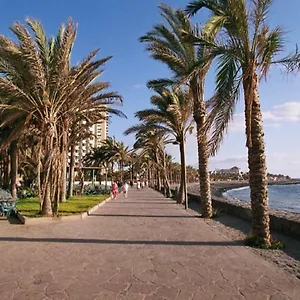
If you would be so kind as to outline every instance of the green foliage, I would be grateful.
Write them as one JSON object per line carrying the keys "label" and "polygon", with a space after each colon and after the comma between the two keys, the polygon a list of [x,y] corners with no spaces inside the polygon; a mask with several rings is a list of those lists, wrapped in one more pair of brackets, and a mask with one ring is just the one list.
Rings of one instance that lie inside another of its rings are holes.
{"label": "green foliage", "polygon": [[222,211],[221,209],[213,208],[213,210],[212,217],[210,218],[214,219],[220,217],[220,215]]}
{"label": "green foliage", "polygon": [[[209,147],[211,154],[215,155],[223,141],[228,129],[228,126],[233,117],[238,100],[240,100],[240,90],[243,88],[246,94],[251,86],[253,89],[255,80],[267,79],[269,70],[271,66],[281,64],[289,71],[299,68],[300,54],[298,49],[292,54],[278,60],[278,55],[284,50],[285,42],[285,33],[280,27],[270,28],[268,24],[268,16],[272,1],[266,0],[253,1],[253,5],[247,6],[247,1],[196,0],[187,5],[186,12],[190,17],[194,15],[200,10],[207,9],[211,12],[211,16],[203,28],[200,35],[196,36],[185,34],[195,45],[204,46],[209,49],[207,59],[217,59],[216,87],[214,96],[208,101],[207,106],[210,113],[208,119],[207,126],[210,130],[210,135]],[[245,109],[247,124],[247,145],[251,145],[251,120],[250,115],[252,104],[252,99],[245,101]],[[216,39],[212,41],[212,35],[216,35]]]}
{"label": "green foliage", "polygon": [[21,187],[19,191],[18,192],[18,198],[27,198],[36,197],[37,195],[37,190],[27,187]]}
{"label": "green foliage", "polygon": [[[108,198],[108,195],[86,195],[82,196],[74,196],[65,202],[59,204],[58,216],[63,216],[82,213],[101,202]],[[18,201],[17,205],[17,209],[21,212],[22,215],[29,217],[38,217],[40,208],[40,202],[38,198],[25,198]]]}
{"label": "green foliage", "polygon": [[282,242],[273,238],[271,238],[271,245],[269,248],[268,246],[257,241],[257,238],[251,233],[246,237],[245,241],[245,245],[248,246],[255,248],[266,249],[275,250],[279,250],[285,248],[285,244]]}

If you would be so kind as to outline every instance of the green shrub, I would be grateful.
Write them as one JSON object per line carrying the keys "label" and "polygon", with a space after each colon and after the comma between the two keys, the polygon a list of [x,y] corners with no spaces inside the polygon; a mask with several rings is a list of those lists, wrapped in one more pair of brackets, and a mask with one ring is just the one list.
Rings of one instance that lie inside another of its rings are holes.
{"label": "green shrub", "polygon": [[271,238],[271,245],[269,248],[267,245],[259,243],[256,238],[251,232],[246,238],[245,241],[245,245],[250,247],[264,249],[277,250],[285,248],[285,247],[284,243],[273,238]]}

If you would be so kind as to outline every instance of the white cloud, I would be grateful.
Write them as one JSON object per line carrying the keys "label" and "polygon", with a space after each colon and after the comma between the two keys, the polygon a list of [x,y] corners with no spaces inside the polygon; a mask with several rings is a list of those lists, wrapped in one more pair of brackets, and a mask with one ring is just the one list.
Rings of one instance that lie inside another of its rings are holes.
{"label": "white cloud", "polygon": [[239,132],[244,131],[245,126],[244,115],[244,114],[240,113],[242,114],[235,114],[233,117],[232,123],[229,126],[229,132]]}
{"label": "white cloud", "polygon": [[[281,123],[296,122],[300,122],[300,102],[287,102],[281,105],[274,106],[271,110],[262,112],[263,119],[264,123],[264,127],[280,128]],[[240,132],[244,131],[245,125],[244,116],[243,112],[239,114],[235,114],[229,128],[229,132]]]}
{"label": "white cloud", "polygon": [[146,88],[146,85],[142,84],[137,84],[133,86],[135,89],[141,89]]}
{"label": "white cloud", "polygon": [[300,102],[287,102],[281,105],[274,106],[272,110],[263,113],[263,116],[264,120],[268,120],[280,122],[300,122]]}
{"label": "white cloud", "polygon": [[[221,158],[214,158],[210,159],[210,168],[211,170],[223,168],[230,168],[234,166],[240,167],[243,171],[248,171],[248,167],[247,156],[245,155],[242,155],[238,156],[232,156]],[[270,167],[271,172],[272,172],[277,169],[277,172],[280,173],[279,169],[283,169],[283,165],[300,162],[300,161],[295,161],[293,156],[288,155],[285,153],[268,153],[266,154],[267,160],[267,166]],[[274,168],[274,166],[282,166],[279,168]]]}
{"label": "white cloud", "polygon": [[247,171],[247,156],[241,155],[239,156],[228,157],[222,158],[211,158],[210,161],[210,169],[213,170],[223,168],[230,168],[234,166],[240,167],[243,171]]}
{"label": "white cloud", "polygon": [[263,125],[265,126],[263,127],[274,128],[280,128],[281,126],[281,124],[279,123],[268,123]]}

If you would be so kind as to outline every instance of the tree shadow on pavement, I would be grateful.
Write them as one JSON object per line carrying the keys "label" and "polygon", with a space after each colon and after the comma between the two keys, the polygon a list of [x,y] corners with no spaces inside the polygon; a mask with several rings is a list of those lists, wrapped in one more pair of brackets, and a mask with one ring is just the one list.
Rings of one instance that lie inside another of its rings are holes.
{"label": "tree shadow on pavement", "polygon": [[110,200],[109,204],[139,204],[147,205],[160,204],[166,205],[164,204],[170,204],[174,205],[178,203],[174,202],[168,201],[158,201],[154,202],[146,201],[148,202],[142,201],[123,201],[117,202],[121,199],[117,199],[117,201],[111,201]]}
{"label": "tree shadow on pavement", "polygon": [[132,245],[162,245],[169,246],[167,245],[175,246],[173,245],[184,246],[240,246],[239,242],[231,241],[175,241],[169,240],[171,241],[159,240],[118,240],[96,239],[92,239],[70,238],[37,238],[15,237],[0,237],[0,241],[7,242],[34,242],[57,243],[68,243],[91,244],[109,244]]}
{"label": "tree shadow on pavement", "polygon": [[[213,221],[217,222],[226,226],[227,227],[232,228],[240,232],[245,235],[248,235],[252,230],[251,226],[251,222],[225,213],[220,212],[217,218],[213,219]],[[296,260],[300,261],[300,241],[289,236],[272,231],[272,236],[276,239],[283,242],[286,246],[281,250],[289,256]],[[200,213],[200,202],[190,202],[190,208],[196,212]],[[274,251],[272,250],[264,250],[267,251]]]}
{"label": "tree shadow on pavement", "polygon": [[133,217],[150,218],[190,218],[196,218],[201,216],[185,215],[154,215],[148,214],[150,215],[126,214],[100,214],[94,213],[96,214],[89,214],[89,216],[94,217]]}

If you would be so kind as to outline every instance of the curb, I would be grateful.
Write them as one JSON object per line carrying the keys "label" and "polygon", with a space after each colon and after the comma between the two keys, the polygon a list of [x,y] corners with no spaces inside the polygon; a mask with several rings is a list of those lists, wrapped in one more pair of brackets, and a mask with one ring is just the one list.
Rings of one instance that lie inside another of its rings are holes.
{"label": "curb", "polygon": [[43,224],[47,223],[56,222],[69,221],[82,220],[89,216],[90,215],[95,211],[106,203],[111,200],[111,197],[108,197],[108,198],[99,203],[87,211],[80,214],[73,215],[69,216],[51,217],[47,217],[31,218],[23,216],[20,212],[17,212],[17,217],[23,225],[28,225]]}

